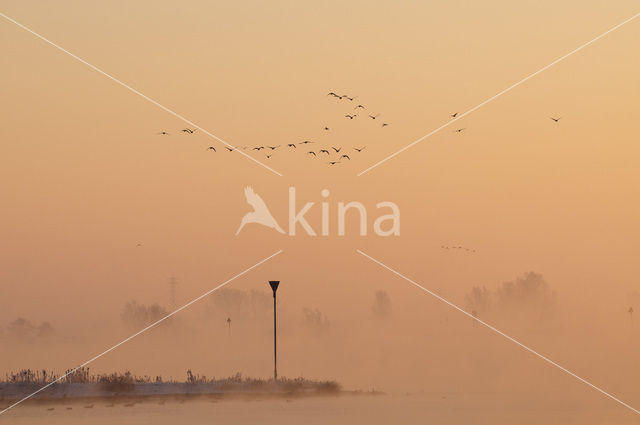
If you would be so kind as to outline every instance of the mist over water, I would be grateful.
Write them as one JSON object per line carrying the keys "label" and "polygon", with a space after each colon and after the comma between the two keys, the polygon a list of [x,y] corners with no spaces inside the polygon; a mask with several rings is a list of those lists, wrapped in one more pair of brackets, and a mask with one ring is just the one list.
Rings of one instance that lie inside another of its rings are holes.
{"label": "mist over water", "polygon": [[[282,285],[278,306],[279,369],[282,376],[337,380],[347,389],[376,389],[393,394],[418,393],[528,391],[535,387],[555,394],[558,390],[590,398],[592,392],[561,372],[476,322],[426,294],[409,290],[395,283],[383,290],[372,288],[364,292],[360,303],[340,302],[329,306],[320,297],[288,297],[286,282]],[[634,378],[639,378],[636,363],[640,332],[627,308],[638,301],[637,292],[600,300],[598,310],[590,311],[589,306],[576,307],[572,297],[557,290],[540,273],[528,272],[503,283],[469,287],[462,296],[444,297],[504,332],[582,376],[586,376],[604,388],[612,387],[619,396],[638,397]],[[247,376],[268,377],[272,374],[272,296],[269,290],[227,286],[89,366],[94,373],[106,373],[128,370],[137,375],[160,376],[166,379],[186,380],[186,369],[210,377],[225,377],[240,372]],[[65,321],[64,315],[53,312],[46,316],[48,326],[36,325],[24,318],[16,319],[3,326],[2,343],[12,349],[3,354],[3,373],[26,368],[51,370],[59,373],[74,366],[161,317],[171,309],[142,300],[129,300],[103,320]],[[613,364],[609,353],[616,353]]]}
{"label": "mist over water", "polygon": [[213,403],[205,401],[168,402],[161,406],[156,403],[143,403],[128,407],[120,403],[110,408],[105,404],[97,404],[91,409],[84,408],[82,404],[55,405],[55,410],[47,411],[47,405],[27,406],[12,414],[11,423],[22,425],[53,424],[109,424],[113,423],[144,424],[151,422],[166,425],[182,422],[193,424],[207,424],[212,422],[246,424],[262,423],[273,424],[323,424],[330,423],[345,425],[356,423],[378,424],[399,423],[414,425],[429,422],[448,424],[473,423],[487,425],[498,423],[538,424],[542,422],[550,425],[577,424],[593,425],[611,422],[622,425],[638,423],[633,415],[622,413],[613,405],[596,403],[585,408],[582,400],[563,395],[552,400],[520,394],[506,393],[480,394],[441,394],[370,396],[349,396],[322,398],[237,400],[224,400]]}
{"label": "mist over water", "polygon": [[[273,297],[267,281],[280,280],[277,299],[278,376],[340,382],[344,394],[313,397],[224,397],[208,400],[138,401],[66,400],[27,402],[0,416],[0,422],[27,424],[195,423],[340,424],[635,424],[639,415],[478,322],[476,317],[638,410],[640,406],[640,187],[638,130],[640,18],[624,25],[460,119],[461,114],[638,12],[637,1],[427,2],[386,1],[254,2],[139,0],[30,2],[3,0],[2,12],[198,125],[201,130],[149,102],[0,16],[0,118],[0,381],[24,369],[60,376],[220,284],[225,286],[89,364],[91,375],[163,377],[164,382],[244,376],[268,381],[274,374]],[[250,219],[236,235],[251,208],[245,188],[260,196],[285,234]],[[293,236],[287,225],[290,189],[295,187],[296,211],[313,202],[306,217],[317,236],[309,236],[299,223]],[[374,221],[389,210],[376,206],[384,201],[398,206],[397,235],[380,236]],[[391,269],[465,310],[470,318],[389,270]],[[354,202],[362,206],[347,211],[342,236],[338,205]],[[238,153],[249,153],[283,175],[273,173]],[[358,173],[401,150],[397,156],[358,177]],[[443,129],[407,149],[408,145],[438,127]],[[204,129],[236,147],[230,152]]]}

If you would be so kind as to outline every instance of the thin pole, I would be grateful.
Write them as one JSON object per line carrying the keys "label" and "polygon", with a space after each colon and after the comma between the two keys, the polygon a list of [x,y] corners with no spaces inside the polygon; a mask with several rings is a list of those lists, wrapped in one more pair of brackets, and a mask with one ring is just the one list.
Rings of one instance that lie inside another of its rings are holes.
{"label": "thin pole", "polygon": [[277,332],[276,309],[276,292],[279,285],[280,281],[269,281],[269,284],[273,292],[273,296],[274,318],[274,381],[278,380],[277,379]]}
{"label": "thin pole", "polygon": [[274,380],[277,380],[277,347],[276,326],[276,291],[273,291],[274,307]]}

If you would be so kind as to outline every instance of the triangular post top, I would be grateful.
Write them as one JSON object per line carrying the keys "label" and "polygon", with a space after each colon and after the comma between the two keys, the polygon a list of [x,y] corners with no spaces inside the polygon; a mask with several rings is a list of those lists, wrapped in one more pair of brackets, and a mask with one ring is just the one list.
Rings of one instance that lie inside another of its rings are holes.
{"label": "triangular post top", "polygon": [[269,281],[269,283],[275,295],[275,293],[279,285],[280,281]]}

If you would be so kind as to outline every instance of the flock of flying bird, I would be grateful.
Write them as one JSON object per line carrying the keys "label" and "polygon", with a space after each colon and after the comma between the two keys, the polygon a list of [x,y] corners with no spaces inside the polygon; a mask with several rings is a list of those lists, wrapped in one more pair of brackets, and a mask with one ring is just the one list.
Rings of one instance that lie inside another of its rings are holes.
{"label": "flock of flying bird", "polygon": [[[218,152],[218,150],[224,150],[231,152],[238,149],[255,151],[259,152],[264,150],[264,154],[267,159],[271,158],[278,149],[293,151],[298,151],[298,148],[307,148],[305,155],[310,158],[312,157],[328,159],[327,164],[332,165],[340,164],[344,161],[351,161],[351,155],[356,155],[362,152],[367,146],[357,147],[352,147],[352,151],[342,147],[330,145],[315,149],[307,145],[315,144],[315,141],[308,140],[304,140],[296,143],[288,143],[280,145],[238,146],[225,146],[219,147],[211,146],[207,147],[208,151]],[[353,120],[360,116],[358,113],[362,113],[363,119],[367,118],[375,121],[380,117],[380,113],[373,115],[367,112],[363,112],[367,109],[363,104],[357,103],[351,112],[344,115],[346,119]],[[330,92],[325,96],[341,100],[346,100],[352,103],[357,97],[344,94],[340,95],[335,92]],[[198,129],[186,127],[179,132],[188,135],[192,135],[196,133]],[[453,132],[460,133],[467,129],[465,127],[453,129]],[[548,117],[556,123],[563,117]],[[459,112],[448,115],[454,119],[458,117]],[[327,132],[331,129],[326,124],[323,128],[323,132]],[[462,249],[462,247],[441,247],[447,249]],[[389,123],[381,122],[381,128],[387,127]],[[165,131],[157,133],[160,135],[170,135]]]}
{"label": "flock of flying bird", "polygon": [[[250,147],[251,146],[223,146],[221,149],[231,152],[237,149],[256,151],[259,152],[263,150],[267,159],[271,158],[276,150],[281,148],[296,152],[301,147],[312,148],[308,145],[315,144],[315,142],[310,140],[305,140],[295,143],[287,143],[283,145],[262,145]],[[318,149],[306,151],[306,156],[318,158],[323,156],[328,159],[333,159],[326,163],[332,165],[340,164],[344,160],[351,160],[349,153],[354,154],[350,151],[346,150],[341,146],[329,146]],[[364,117],[376,121],[381,114],[372,115],[368,113],[364,113],[367,108],[363,105],[358,103],[354,108],[352,112],[344,115],[344,118],[352,120],[360,116],[355,112],[363,112]],[[440,249],[449,250],[454,250],[475,253],[475,249],[459,246],[450,246],[442,245]],[[352,103],[358,96],[340,95],[334,92],[329,92],[326,96],[332,97],[341,100],[346,99]],[[196,133],[198,129],[186,127],[180,131],[187,135],[192,135]],[[361,147],[352,147],[354,152],[360,154],[367,146],[363,146]],[[557,124],[563,118],[561,117],[548,117]],[[464,127],[454,129],[453,132],[460,133],[467,129]],[[214,146],[208,146],[207,151],[219,152]],[[448,115],[454,119],[458,117],[459,112]],[[381,122],[381,128],[387,127],[389,123]],[[165,130],[159,133],[159,135],[170,135]],[[325,125],[322,131],[330,131],[329,127]]]}
{"label": "flock of flying bird", "polygon": [[[221,147],[209,146],[205,150],[215,152],[227,150],[229,152],[239,149],[260,152],[262,151],[267,159],[271,158],[277,150],[281,150],[298,151],[299,148],[306,148],[305,155],[310,158],[315,158],[328,159],[327,164],[332,165],[340,164],[344,161],[351,161],[353,155],[361,153],[367,146],[353,147],[350,149],[332,145],[320,147],[313,149],[313,145],[317,142],[310,140],[304,140],[300,142],[275,145],[241,146],[223,146]],[[345,119],[353,120],[359,116],[359,112],[367,110],[365,106],[360,103],[353,107],[353,111],[344,115]],[[358,96],[339,95],[333,91],[325,95],[340,100],[354,101]],[[179,132],[186,135],[192,135],[196,133],[198,129],[186,127]],[[373,115],[366,113],[363,116],[374,121],[380,117],[380,113]],[[323,132],[328,132],[332,129],[326,125],[323,128]],[[157,134],[165,136],[171,134],[165,131],[162,131]],[[381,122],[381,129],[390,125],[385,122]]]}
{"label": "flock of flying bird", "polygon": [[[331,96],[340,100],[345,99],[352,101],[358,97],[350,97],[347,95],[339,95],[334,92],[331,92],[326,95]],[[343,116],[351,120],[359,116],[358,114],[350,113]],[[361,104],[357,104],[353,109],[358,112],[360,109],[365,110],[365,106]],[[381,115],[379,113],[375,115],[366,114],[370,119],[375,120]],[[385,127],[390,124],[382,122],[381,127]],[[329,130],[329,128],[325,126],[325,130]]]}
{"label": "flock of flying bird", "polygon": [[[326,154],[327,158],[333,154],[341,154],[337,161],[331,161],[327,164],[333,165],[339,163],[341,159],[351,160],[350,156],[344,151],[342,147],[336,147],[332,146],[327,149],[323,148],[316,151],[307,151],[306,154],[316,157],[320,154]],[[259,152],[264,149],[266,158],[271,158],[275,151],[284,145],[269,146],[271,145],[262,145],[253,147],[250,149]],[[286,148],[293,150],[297,150],[300,145],[314,144],[315,142],[309,140],[305,140],[297,143],[290,143],[286,144]],[[237,149],[246,150],[250,148],[249,146],[235,147],[230,147],[224,146],[224,149],[231,152]],[[365,149],[366,145],[360,148],[354,148],[352,149],[358,153]],[[210,146],[206,149],[218,152],[214,146]]]}
{"label": "flock of flying bird", "polygon": [[447,250],[457,250],[475,253],[477,251],[474,249],[468,248],[460,246],[446,246],[444,245],[440,248]]}

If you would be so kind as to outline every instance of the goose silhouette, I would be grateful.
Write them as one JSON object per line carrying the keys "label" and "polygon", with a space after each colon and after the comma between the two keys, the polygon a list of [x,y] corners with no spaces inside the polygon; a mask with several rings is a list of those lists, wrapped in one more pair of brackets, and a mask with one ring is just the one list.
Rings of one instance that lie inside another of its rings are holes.
{"label": "goose silhouette", "polygon": [[267,227],[272,228],[283,234],[285,233],[278,224],[261,197],[254,192],[253,188],[249,187],[245,187],[245,196],[248,203],[252,206],[254,211],[248,213],[243,216],[240,226],[236,233],[237,236],[246,224],[253,223],[261,224]]}

